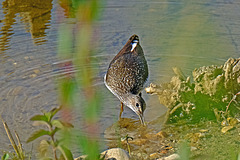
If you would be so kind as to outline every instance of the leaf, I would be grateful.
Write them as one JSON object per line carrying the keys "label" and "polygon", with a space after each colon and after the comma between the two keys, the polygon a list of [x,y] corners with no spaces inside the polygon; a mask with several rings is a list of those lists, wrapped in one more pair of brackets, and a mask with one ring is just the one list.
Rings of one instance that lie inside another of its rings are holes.
{"label": "leaf", "polygon": [[53,116],[62,109],[60,108],[62,107],[57,107],[59,108],[53,108],[50,112],[52,115]]}
{"label": "leaf", "polygon": [[52,125],[61,129],[68,128],[73,128],[73,125],[71,123],[63,122],[59,120],[53,120],[52,123]]}
{"label": "leaf", "polygon": [[64,126],[65,127],[70,128],[74,128],[74,126],[70,123],[66,122],[62,122]]}
{"label": "leaf", "polygon": [[44,115],[36,115],[34,116],[29,120],[34,121],[41,121],[48,122],[48,120],[46,116]]}
{"label": "leaf", "polygon": [[50,145],[48,141],[44,140],[42,140],[39,145],[39,151],[41,155],[46,155],[48,151]]}
{"label": "leaf", "polygon": [[50,111],[48,112],[44,112],[44,116],[46,117],[48,123],[49,122],[50,122],[55,114],[59,111],[60,111],[62,107],[57,107],[59,108],[54,108]]}
{"label": "leaf", "polygon": [[64,128],[64,126],[60,120],[52,120],[51,124],[56,127],[62,129]]}
{"label": "leaf", "polygon": [[73,160],[73,156],[70,150],[64,146],[63,145],[59,145],[61,146],[58,146],[58,148],[61,152],[65,160]]}
{"label": "leaf", "polygon": [[2,156],[1,160],[8,160],[10,156],[8,155],[10,154],[6,153]]}
{"label": "leaf", "polygon": [[42,121],[34,121],[32,125],[34,126],[47,125],[49,128],[50,126],[50,124],[48,122]]}
{"label": "leaf", "polygon": [[46,135],[50,135],[50,132],[42,129],[37,131],[36,131],[28,138],[27,143],[28,143],[42,136]]}
{"label": "leaf", "polygon": [[47,122],[50,122],[53,116],[52,116],[51,112],[45,112],[44,115],[47,119]]}
{"label": "leaf", "polygon": [[50,111],[49,112],[45,112],[44,114],[47,118],[49,122],[50,122],[55,114],[60,110],[61,110],[61,107],[57,108],[54,108]]}

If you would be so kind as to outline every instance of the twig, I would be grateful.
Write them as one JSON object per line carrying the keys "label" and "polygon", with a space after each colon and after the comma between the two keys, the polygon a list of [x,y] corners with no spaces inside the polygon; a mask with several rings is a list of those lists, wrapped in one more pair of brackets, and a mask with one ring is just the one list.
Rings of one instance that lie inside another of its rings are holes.
{"label": "twig", "polygon": [[229,103],[226,109],[226,113],[228,111],[229,107],[233,100],[235,100],[238,94],[239,96],[240,92],[239,92],[235,94]]}
{"label": "twig", "polygon": [[180,103],[174,107],[170,112],[170,114],[172,114],[179,108],[183,106],[183,103]]}

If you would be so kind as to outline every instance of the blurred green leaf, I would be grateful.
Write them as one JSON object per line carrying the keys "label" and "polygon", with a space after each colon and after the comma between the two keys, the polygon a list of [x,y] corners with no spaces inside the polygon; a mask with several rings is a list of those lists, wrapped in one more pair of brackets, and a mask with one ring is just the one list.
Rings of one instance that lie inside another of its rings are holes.
{"label": "blurred green leaf", "polygon": [[65,160],[73,160],[73,156],[70,150],[64,146],[63,145],[59,145],[61,146],[58,146],[58,148],[61,152]]}
{"label": "blurred green leaf", "polygon": [[50,132],[42,129],[37,131],[36,131],[28,138],[27,143],[28,143],[42,136],[47,135],[51,135]]}
{"label": "blurred green leaf", "polygon": [[80,143],[82,150],[83,148],[83,153],[89,156],[88,158],[91,159],[99,159],[99,148],[98,144],[96,140],[87,138],[88,137],[82,134],[79,134],[82,136],[79,136],[79,145]]}
{"label": "blurred green leaf", "polygon": [[1,160],[8,160],[9,159],[9,155],[10,154],[6,153],[2,156]]}
{"label": "blurred green leaf", "polygon": [[92,0],[91,3],[91,9],[92,7],[91,12],[91,19],[94,20],[98,18],[99,16],[99,12],[100,4],[98,0]]}
{"label": "blurred green leaf", "polygon": [[179,144],[179,149],[178,153],[179,151],[179,156],[180,156],[182,160],[189,160],[190,154],[191,154],[190,147],[189,143],[185,140],[183,141]]}
{"label": "blurred green leaf", "polygon": [[72,103],[76,87],[76,83],[71,79],[64,79],[63,81],[62,79],[59,87],[61,96],[61,100],[63,103],[64,104],[68,106],[72,106]]}
{"label": "blurred green leaf", "polygon": [[48,122],[48,120],[46,116],[44,115],[36,115],[34,116],[29,120],[34,121],[43,121]]}
{"label": "blurred green leaf", "polygon": [[72,51],[73,38],[71,25],[67,24],[61,24],[59,27],[58,38],[59,36],[58,47],[58,54],[61,58],[66,59],[70,58],[69,57],[69,53],[73,52]]}
{"label": "blurred green leaf", "polygon": [[93,98],[92,96],[92,98],[88,103],[88,107],[86,107],[86,118],[89,120],[95,120],[95,122],[97,118],[99,113],[99,109],[100,109],[99,105],[101,101],[101,98],[99,93],[97,91],[96,94]]}

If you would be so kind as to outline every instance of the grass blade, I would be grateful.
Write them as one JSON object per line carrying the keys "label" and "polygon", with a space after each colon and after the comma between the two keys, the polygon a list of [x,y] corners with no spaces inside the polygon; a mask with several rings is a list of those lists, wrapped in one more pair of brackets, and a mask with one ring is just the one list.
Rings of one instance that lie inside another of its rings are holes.
{"label": "grass blade", "polygon": [[8,137],[16,153],[19,157],[20,158],[19,154],[20,156],[20,154],[17,146],[10,131],[6,122],[5,122],[1,117],[2,121],[3,124]]}
{"label": "grass blade", "polygon": [[17,139],[19,152],[19,155],[21,159],[24,159],[23,150],[21,142],[19,137],[16,131],[15,130],[15,135]]}

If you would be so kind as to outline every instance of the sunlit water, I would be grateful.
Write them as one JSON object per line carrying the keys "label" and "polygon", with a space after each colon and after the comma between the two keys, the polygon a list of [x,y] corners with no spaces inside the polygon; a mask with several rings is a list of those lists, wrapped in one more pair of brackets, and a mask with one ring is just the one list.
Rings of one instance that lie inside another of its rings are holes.
{"label": "sunlit water", "polygon": [[[96,51],[96,57],[99,63],[93,70],[98,70],[98,74],[94,78],[98,87],[101,91],[104,99],[102,104],[99,123],[102,138],[105,130],[118,120],[118,116],[120,109],[120,104],[118,99],[106,89],[103,83],[103,77],[112,58],[116,55],[132,34],[137,34],[140,38],[140,43],[144,51],[149,66],[150,76],[147,84],[169,81],[173,75],[172,67],[179,67],[187,75],[191,75],[192,69],[205,65],[221,65],[230,57],[239,57],[240,11],[240,3],[234,1],[216,0],[196,2],[191,2],[187,0],[177,1],[154,1],[152,0],[147,2],[143,1],[108,1],[103,8],[103,14],[98,22],[99,38],[98,36],[99,45]],[[0,113],[2,117],[8,124],[11,129],[17,131],[23,142],[24,146],[27,150],[31,150],[32,145],[24,143],[29,136],[36,128],[32,126],[29,120],[34,114],[39,114],[41,110],[49,110],[54,107],[58,107],[58,96],[56,80],[64,76],[57,66],[61,62],[57,56],[57,43],[58,27],[60,24],[59,17],[64,18],[64,9],[56,2],[58,1],[45,1],[44,7],[37,7],[33,8],[28,4],[11,3],[8,1],[1,2],[0,19],[0,86]],[[161,129],[162,117],[167,109],[160,105],[156,96],[152,96],[142,93],[147,105],[145,113],[146,122],[150,122],[159,119],[156,131]],[[0,149],[9,150],[9,141],[1,124],[0,127]],[[82,113],[75,113],[73,122],[76,128],[81,128],[80,123]],[[122,117],[125,117],[137,119],[137,117],[130,109],[126,108]],[[104,144],[102,149],[106,148]]]}

